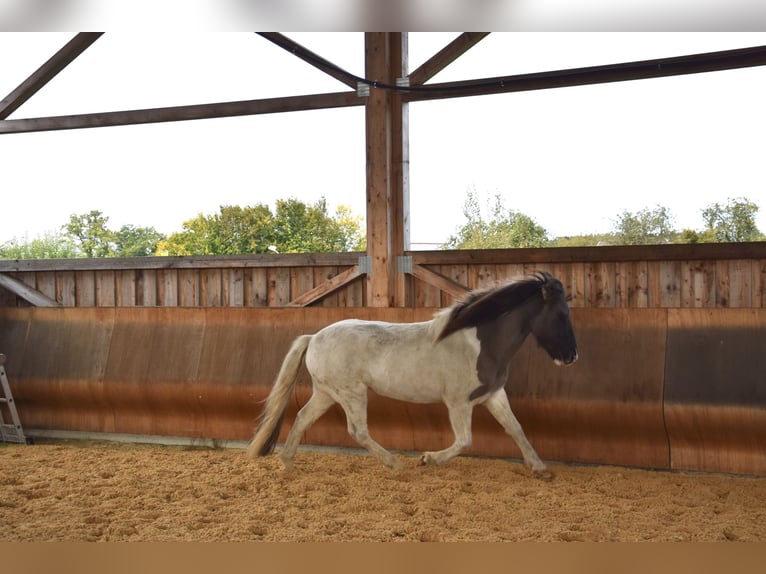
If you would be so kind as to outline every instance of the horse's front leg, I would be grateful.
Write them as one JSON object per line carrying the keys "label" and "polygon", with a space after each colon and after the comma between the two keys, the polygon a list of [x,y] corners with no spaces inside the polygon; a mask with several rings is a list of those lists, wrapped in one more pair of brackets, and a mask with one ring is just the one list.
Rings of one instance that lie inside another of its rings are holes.
{"label": "horse's front leg", "polygon": [[521,451],[525,464],[531,468],[536,477],[544,479],[551,479],[553,475],[539,457],[534,449],[526,437],[520,424],[511,409],[506,393],[504,389],[500,389],[489,397],[484,405],[505,430],[514,440]]}
{"label": "horse's front leg", "polygon": [[419,463],[420,465],[435,464],[441,464],[456,456],[471,445],[472,440],[471,433],[471,423],[473,406],[469,403],[447,405],[451,424],[455,437],[453,444],[449,447],[440,451],[422,453]]}

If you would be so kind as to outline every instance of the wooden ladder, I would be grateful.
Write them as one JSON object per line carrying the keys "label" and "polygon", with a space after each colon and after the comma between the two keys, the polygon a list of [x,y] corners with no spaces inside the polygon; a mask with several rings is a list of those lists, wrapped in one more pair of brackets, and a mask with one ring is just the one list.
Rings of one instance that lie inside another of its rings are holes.
{"label": "wooden ladder", "polygon": [[[25,438],[21,424],[8,382],[4,365],[6,358],[4,354],[0,354],[0,387],[2,391],[0,395],[0,440],[5,442],[26,443],[27,439]],[[6,405],[11,417],[12,423],[6,423],[3,417],[3,405]]]}

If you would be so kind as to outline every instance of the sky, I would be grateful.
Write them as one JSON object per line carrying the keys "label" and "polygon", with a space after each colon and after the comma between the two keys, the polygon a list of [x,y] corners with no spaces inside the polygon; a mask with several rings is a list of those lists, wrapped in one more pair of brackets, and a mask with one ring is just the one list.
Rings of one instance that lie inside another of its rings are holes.
{"label": "sky", "polygon": [[[409,107],[411,240],[413,249],[432,248],[445,241],[464,220],[462,210],[469,190],[488,203],[498,194],[506,207],[529,215],[553,237],[608,232],[621,212],[667,207],[677,228],[703,229],[702,208],[743,196],[760,206],[756,225],[766,232],[766,169],[764,165],[766,66],[747,69],[599,85],[411,103]],[[0,188],[3,198],[0,244],[14,238],[28,240],[60,229],[72,215],[100,210],[115,230],[125,224],[152,227],[165,234],[181,230],[183,222],[200,214],[215,214],[222,205],[253,205],[293,197],[309,203],[325,197],[331,210],[342,204],[363,218],[365,214],[364,108],[360,107],[108,128],[0,135]],[[109,31],[8,119],[134,109],[341,91],[345,86],[255,34],[244,32]],[[462,80],[665,57],[766,44],[765,32],[494,32],[431,81]],[[8,94],[71,38],[72,33],[0,32],[0,99]],[[355,75],[364,76],[363,33],[287,32],[288,36]],[[454,38],[456,33],[416,32],[409,35],[411,71]]]}

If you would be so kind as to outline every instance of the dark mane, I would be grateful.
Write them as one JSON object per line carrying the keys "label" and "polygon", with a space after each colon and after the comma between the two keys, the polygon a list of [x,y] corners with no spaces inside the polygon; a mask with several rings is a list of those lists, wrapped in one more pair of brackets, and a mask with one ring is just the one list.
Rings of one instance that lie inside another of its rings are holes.
{"label": "dark mane", "polygon": [[452,306],[449,317],[437,339],[438,341],[461,329],[478,326],[493,320],[504,314],[509,312],[536,294],[541,292],[542,288],[551,280],[556,281],[551,275],[545,272],[539,272],[530,277],[493,288],[482,290],[475,290],[467,294],[465,298]]}

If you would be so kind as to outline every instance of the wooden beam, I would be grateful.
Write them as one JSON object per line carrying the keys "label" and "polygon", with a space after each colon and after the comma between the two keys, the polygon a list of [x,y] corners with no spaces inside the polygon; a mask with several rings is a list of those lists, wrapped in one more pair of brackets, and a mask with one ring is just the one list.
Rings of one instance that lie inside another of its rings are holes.
{"label": "wooden beam", "polygon": [[4,120],[28,100],[99,38],[104,33],[79,33],[35,72],[30,76],[0,102],[0,120]]}
{"label": "wooden beam", "polygon": [[413,265],[411,275],[418,279],[436,287],[454,297],[460,298],[466,294],[470,289],[452,280],[421,265]]}
{"label": "wooden beam", "polygon": [[[389,115],[391,150],[390,180],[391,256],[394,260],[410,249],[410,201],[409,178],[409,104],[402,101],[399,92],[392,95]],[[390,34],[390,56],[389,60],[390,76],[397,78],[408,76],[408,33]],[[405,273],[395,273],[393,267],[389,267],[389,272],[393,273],[393,305],[397,307],[412,307],[412,290],[408,288],[411,281]]]}
{"label": "wooden beam", "polygon": [[363,105],[366,100],[353,92],[330,93],[208,104],[112,112],[0,121],[0,134],[20,133],[128,125],[205,119],[333,108]]}
{"label": "wooden beam", "polygon": [[476,33],[468,32],[464,32],[409,75],[410,85],[412,86],[421,85],[425,83],[449,65],[488,35],[488,32]]}
{"label": "wooden beam", "polygon": [[323,58],[282,34],[278,33],[257,33],[261,36],[279,46],[299,58],[325,73],[355,90],[357,89],[357,78],[331,62]]}
{"label": "wooden beam", "polygon": [[[370,271],[367,276],[367,305],[373,307],[391,307],[393,302],[392,278],[394,274],[391,239],[392,235],[390,211],[391,144],[390,121],[391,91],[371,87],[366,106],[366,187],[367,209],[367,252],[370,259]],[[389,60],[390,54],[388,33],[366,32],[365,40],[366,77],[373,81],[391,83]]]}
{"label": "wooden beam", "polygon": [[20,297],[33,305],[40,307],[61,307],[61,304],[15,278],[0,272],[0,286]]}
{"label": "wooden beam", "polygon": [[675,57],[553,71],[432,84],[425,86],[413,86],[410,91],[401,97],[406,101],[419,101],[525,91],[664,77],[759,66],[766,65],[766,46],[755,47]]}
{"label": "wooden beam", "polygon": [[296,307],[300,307],[307,306],[319,300],[355,280],[363,274],[359,269],[359,265],[356,265],[344,271],[289,302],[287,306]]}

